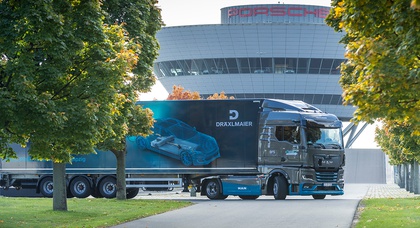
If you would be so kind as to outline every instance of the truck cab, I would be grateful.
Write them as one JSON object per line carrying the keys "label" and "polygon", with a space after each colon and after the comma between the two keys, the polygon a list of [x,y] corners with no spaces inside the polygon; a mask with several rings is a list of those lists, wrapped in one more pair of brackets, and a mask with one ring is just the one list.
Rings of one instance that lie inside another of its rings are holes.
{"label": "truck cab", "polygon": [[[325,195],[340,195],[344,193],[343,167],[345,164],[345,159],[342,132],[341,130],[342,124],[335,115],[325,113],[314,107],[300,101],[283,101],[280,103],[276,103],[271,100],[265,100],[261,114],[259,129],[260,134],[258,152],[258,159],[259,171],[267,175],[265,181],[267,194],[276,194],[271,192],[275,183],[275,179],[281,178],[281,184],[286,186],[279,186],[289,195],[311,195],[316,199],[325,197]],[[279,197],[284,198],[285,194]]]}

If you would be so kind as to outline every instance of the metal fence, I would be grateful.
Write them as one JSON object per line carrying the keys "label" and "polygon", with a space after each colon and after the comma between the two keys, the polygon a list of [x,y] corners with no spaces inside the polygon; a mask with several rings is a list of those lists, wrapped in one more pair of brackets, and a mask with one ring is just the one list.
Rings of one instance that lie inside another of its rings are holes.
{"label": "metal fence", "polygon": [[408,191],[415,194],[419,194],[420,192],[420,167],[418,162],[412,162],[414,163],[410,163],[399,165],[394,166],[394,181],[396,184],[402,188],[404,188]]}

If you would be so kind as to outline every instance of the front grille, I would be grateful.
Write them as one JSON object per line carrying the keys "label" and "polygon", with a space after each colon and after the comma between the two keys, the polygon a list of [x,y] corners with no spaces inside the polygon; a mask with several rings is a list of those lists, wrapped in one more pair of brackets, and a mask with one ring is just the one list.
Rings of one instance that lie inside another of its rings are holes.
{"label": "front grille", "polygon": [[338,178],[338,173],[334,172],[316,172],[316,180],[319,182],[337,182]]}

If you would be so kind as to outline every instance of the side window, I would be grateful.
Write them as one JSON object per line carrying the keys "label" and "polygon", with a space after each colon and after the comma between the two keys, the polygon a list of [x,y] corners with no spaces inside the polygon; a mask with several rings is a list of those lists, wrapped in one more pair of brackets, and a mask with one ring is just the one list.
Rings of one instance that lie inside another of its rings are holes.
{"label": "side window", "polygon": [[299,127],[295,126],[276,126],[276,130],[275,134],[276,138],[280,141],[287,141],[291,143],[297,144],[300,143],[300,131]]}

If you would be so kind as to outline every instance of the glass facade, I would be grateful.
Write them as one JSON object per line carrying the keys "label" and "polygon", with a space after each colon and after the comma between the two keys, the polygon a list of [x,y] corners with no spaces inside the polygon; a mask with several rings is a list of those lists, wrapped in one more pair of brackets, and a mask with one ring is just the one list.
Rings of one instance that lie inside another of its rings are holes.
{"label": "glass facade", "polygon": [[340,64],[346,60],[342,59],[305,58],[262,58],[223,58],[201,59],[178,60],[162,62],[155,62],[154,67],[154,71],[157,77],[165,77],[191,75],[226,74],[262,74],[266,73],[283,74],[336,74],[336,75],[340,74]]}

